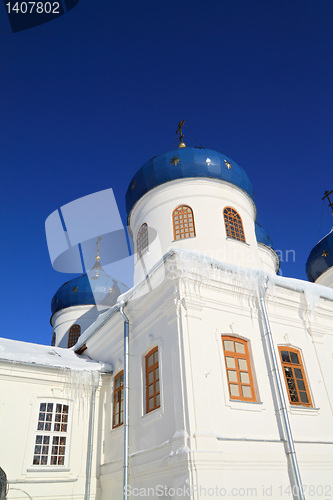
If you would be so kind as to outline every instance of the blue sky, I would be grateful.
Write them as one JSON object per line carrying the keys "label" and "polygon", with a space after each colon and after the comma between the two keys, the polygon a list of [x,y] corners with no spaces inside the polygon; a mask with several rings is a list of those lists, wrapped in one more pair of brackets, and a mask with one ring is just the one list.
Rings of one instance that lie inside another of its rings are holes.
{"label": "blue sky", "polygon": [[152,157],[175,147],[177,143],[175,132],[179,120],[186,119],[185,142],[190,146],[201,145],[227,154],[245,169],[254,186],[259,221],[269,232],[277,250],[294,250],[295,258],[281,264],[283,275],[306,279],[305,262],[312,247],[332,227],[332,217],[321,199],[326,189],[333,189],[332,162],[332,105],[333,5],[331,1],[232,0],[150,2],[80,0],[77,6],[65,15],[49,23],[13,35],[4,9],[0,10],[1,106],[1,195],[3,235],[1,249],[3,287],[2,292],[1,336],[47,344],[51,341],[50,301],[57,288],[72,276],[55,272],[50,263],[43,224],[51,212],[77,198],[108,188],[113,188],[124,222],[126,222],[124,196],[131,177],[140,166]]}

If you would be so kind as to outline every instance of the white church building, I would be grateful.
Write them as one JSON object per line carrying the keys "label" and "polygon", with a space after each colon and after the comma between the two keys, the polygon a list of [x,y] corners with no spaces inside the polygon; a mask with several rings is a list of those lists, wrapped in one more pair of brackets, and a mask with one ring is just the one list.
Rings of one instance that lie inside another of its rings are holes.
{"label": "white church building", "polygon": [[242,167],[223,154],[202,148],[185,147],[181,137],[180,148],[151,158],[132,178],[126,196],[128,223],[135,247],[134,286],[129,290],[105,273],[98,253],[92,270],[60,286],[52,301],[52,343],[50,347],[0,338],[1,434],[0,459],[0,499],[67,500],[117,500],[138,498],[203,500],[207,498],[298,499],[330,499],[333,495],[333,237],[332,231],[313,248],[307,263],[308,282],[278,276],[279,260],[268,235],[256,222],[256,210],[251,182]]}

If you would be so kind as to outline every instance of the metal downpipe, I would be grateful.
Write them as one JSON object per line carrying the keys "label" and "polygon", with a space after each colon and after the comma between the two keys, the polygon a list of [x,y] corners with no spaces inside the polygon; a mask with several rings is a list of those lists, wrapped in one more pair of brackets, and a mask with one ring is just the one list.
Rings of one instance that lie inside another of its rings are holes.
{"label": "metal downpipe", "polygon": [[88,450],[86,472],[86,477],[85,494],[84,499],[89,500],[90,498],[91,475],[92,465],[93,443],[94,430],[95,408],[96,395],[99,383],[99,379],[97,382],[93,379],[93,387],[91,397],[90,418],[89,427]]}
{"label": "metal downpipe", "polygon": [[280,374],[278,368],[277,360],[273,340],[272,334],[269,322],[267,310],[264,298],[267,290],[268,277],[266,277],[264,285],[264,293],[259,293],[259,300],[262,317],[264,325],[265,337],[268,347],[272,364],[273,366],[272,373],[275,384],[273,384],[277,389],[276,394],[278,401],[286,435],[287,443],[288,447],[287,456],[289,455],[294,479],[294,485],[296,485],[296,493],[292,486],[292,491],[293,497],[298,500],[305,500],[302,483],[295,450],[289,418],[287,411],[283,390]]}
{"label": "metal downpipe", "polygon": [[124,424],[123,422],[124,430],[123,457],[124,464],[123,469],[123,499],[126,500],[128,499],[128,487],[129,465],[129,397],[129,383],[128,385],[129,377],[129,321],[124,311],[123,306],[120,306],[119,311],[122,316],[124,320]]}

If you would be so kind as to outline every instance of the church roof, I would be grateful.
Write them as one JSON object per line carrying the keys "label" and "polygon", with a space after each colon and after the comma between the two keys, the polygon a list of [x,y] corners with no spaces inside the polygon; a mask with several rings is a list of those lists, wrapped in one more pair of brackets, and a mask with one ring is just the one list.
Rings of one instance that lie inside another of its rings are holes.
{"label": "church roof", "polygon": [[127,286],[107,275],[98,262],[96,262],[95,266],[86,274],[76,277],[62,285],[57,291],[53,297],[51,304],[52,315],[58,311],[72,306],[83,305],[91,305],[100,304],[111,307],[115,304],[119,296],[127,290]]}
{"label": "church roof", "polygon": [[106,364],[92,360],[81,355],[77,355],[73,350],[42,345],[26,342],[0,338],[0,361],[12,362],[14,363],[52,367],[64,369],[70,369],[78,371],[110,371],[111,367]]}
{"label": "church roof", "polygon": [[326,271],[333,266],[333,227],[332,230],[323,238],[318,242],[312,250],[307,260],[306,265],[306,272],[309,280],[313,282],[319,277]]}
{"label": "church roof", "polygon": [[126,195],[126,202],[127,214],[129,215],[136,202],[149,191],[158,186],[173,180],[185,178],[211,178],[223,180],[240,188],[252,198],[254,194],[252,185],[245,171],[233,160],[221,153],[209,149],[193,147],[186,147],[166,152],[155,157],[150,160],[139,169],[133,177],[129,185]]}

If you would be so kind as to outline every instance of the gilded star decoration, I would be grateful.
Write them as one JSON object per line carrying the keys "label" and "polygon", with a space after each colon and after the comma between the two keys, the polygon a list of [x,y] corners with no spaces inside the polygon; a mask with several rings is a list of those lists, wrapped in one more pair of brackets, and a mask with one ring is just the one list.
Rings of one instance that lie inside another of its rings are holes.
{"label": "gilded star decoration", "polygon": [[171,164],[175,166],[178,166],[176,165],[180,164],[180,158],[176,156],[175,156],[171,158],[170,163]]}
{"label": "gilded star decoration", "polygon": [[322,255],[323,257],[327,257],[329,254],[330,253],[326,250],[323,250]]}
{"label": "gilded star decoration", "polygon": [[72,290],[75,294],[78,290],[78,287],[76,286],[75,287],[74,286]]}
{"label": "gilded star decoration", "polygon": [[232,168],[232,164],[225,159],[224,158],[224,162],[228,169],[231,169]]}

